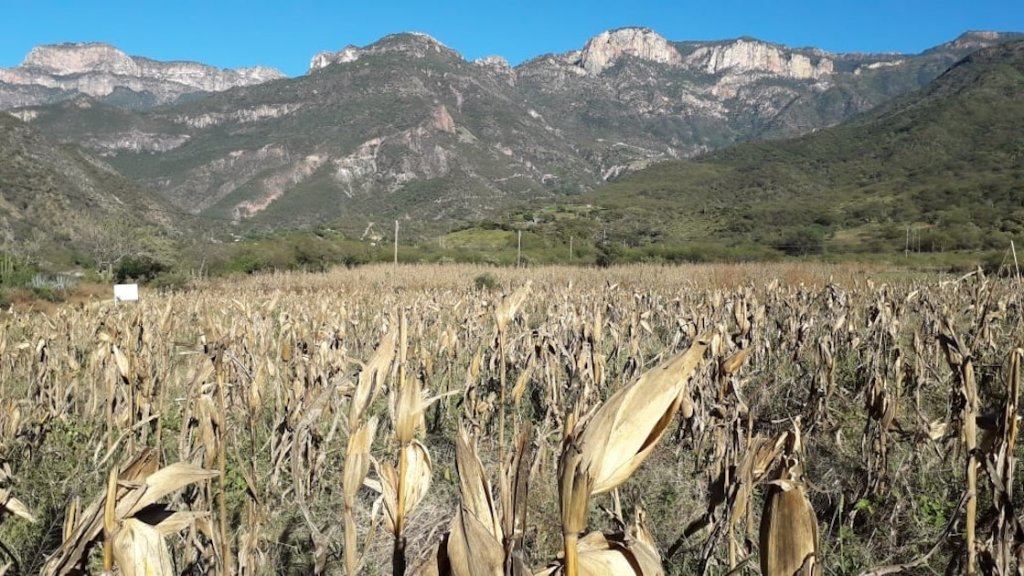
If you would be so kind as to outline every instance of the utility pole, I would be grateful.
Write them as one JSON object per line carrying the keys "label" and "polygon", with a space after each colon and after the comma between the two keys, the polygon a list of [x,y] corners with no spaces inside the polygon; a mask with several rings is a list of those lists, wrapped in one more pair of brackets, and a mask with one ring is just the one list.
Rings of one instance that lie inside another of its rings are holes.
{"label": "utility pole", "polygon": [[1021,282],[1021,278],[1020,274],[1018,261],[1015,249],[1014,241],[1011,238],[1011,250],[1013,257],[1017,279],[1019,285]]}
{"label": "utility pole", "polygon": [[395,219],[394,247],[394,267],[397,268],[398,262],[398,247],[399,225],[399,221]]}
{"label": "utility pole", "polygon": [[521,265],[521,259],[522,237],[522,231],[520,230],[518,231],[517,252],[517,259],[516,266],[518,269]]}

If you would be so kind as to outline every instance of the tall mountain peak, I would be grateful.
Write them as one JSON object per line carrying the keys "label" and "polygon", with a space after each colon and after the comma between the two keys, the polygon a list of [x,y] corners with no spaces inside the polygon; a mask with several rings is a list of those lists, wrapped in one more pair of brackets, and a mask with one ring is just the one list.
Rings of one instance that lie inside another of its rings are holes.
{"label": "tall mountain peak", "polygon": [[657,63],[677,65],[682,62],[681,56],[668,40],[649,28],[629,27],[602,32],[589,40],[580,54],[580,64],[588,73],[599,74],[626,55]]}
{"label": "tall mountain peak", "polygon": [[389,53],[400,53],[411,58],[422,58],[432,54],[442,54],[461,60],[461,55],[435,38],[427,34],[418,32],[402,32],[385,36],[373,43],[363,47],[349,45],[337,52],[326,51],[318,53],[310,60],[309,72],[321,69],[332,64],[353,62],[365,56]]}

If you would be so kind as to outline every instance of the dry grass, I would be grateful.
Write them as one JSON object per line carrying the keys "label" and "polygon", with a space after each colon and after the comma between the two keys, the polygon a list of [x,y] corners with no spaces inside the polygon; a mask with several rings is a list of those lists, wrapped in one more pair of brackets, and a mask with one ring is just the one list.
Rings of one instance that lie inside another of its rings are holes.
{"label": "dry grass", "polygon": [[[287,274],[216,280],[187,293],[145,294],[139,305],[67,305],[42,314],[18,311],[0,319],[0,494],[24,513],[0,516],[0,570],[8,563],[13,573],[40,573],[73,534],[82,534],[81,567],[100,571],[105,538],[72,503],[96,501],[108,492],[111,473],[151,449],[160,467],[179,464],[214,472],[184,489],[160,494],[158,505],[196,518],[163,537],[173,573],[308,574],[385,574],[421,566],[459,574],[440,552],[478,550],[487,559],[464,570],[563,570],[566,542],[577,542],[578,573],[629,563],[634,574],[757,573],[761,526],[778,527],[757,517],[778,491],[804,493],[816,517],[815,569],[828,575],[869,570],[965,571],[971,557],[985,573],[1008,574],[1018,566],[1020,491],[1008,489],[1019,452],[1014,418],[1022,318],[1020,294],[1009,281],[901,278],[882,268],[788,264],[664,267],[500,269],[465,266],[378,266],[313,275]],[[631,397],[651,371],[692,346],[699,336],[708,346],[688,380]],[[968,453],[972,406],[962,367],[969,360],[977,381],[977,449]],[[593,437],[585,463],[558,467],[573,442]],[[966,470],[975,470],[977,519],[965,517]],[[567,469],[587,487],[583,499],[558,489]],[[782,448],[800,419],[800,477],[792,476],[797,451]],[[115,515],[107,542],[122,525],[141,532],[132,515]],[[487,272],[498,280],[494,292],[474,288],[474,278]],[[576,508],[560,514],[559,498],[575,501]],[[962,536],[968,523],[976,528],[972,542]],[[807,558],[806,542],[792,554]]]}

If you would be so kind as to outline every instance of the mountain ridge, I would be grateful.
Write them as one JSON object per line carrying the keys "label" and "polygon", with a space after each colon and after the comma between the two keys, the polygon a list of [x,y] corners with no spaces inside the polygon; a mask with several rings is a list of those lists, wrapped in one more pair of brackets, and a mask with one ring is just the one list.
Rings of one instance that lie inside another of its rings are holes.
{"label": "mountain ridge", "polygon": [[[1006,249],[1011,240],[1024,238],[1024,143],[1015,127],[1024,122],[1024,105],[1018,96],[1024,89],[1024,39],[970,53],[921,90],[903,96],[839,125],[789,140],[745,143],[688,161],[662,163],[630,175],[595,192],[576,198],[575,205],[589,206],[586,228],[604,230],[611,238],[643,250],[661,243],[676,246],[706,242],[738,246],[775,246],[784,251],[897,251],[913,236],[922,251]],[[526,211],[537,221],[558,208],[544,207]],[[554,230],[581,226],[583,221],[546,223]]]}
{"label": "mountain ridge", "polygon": [[919,55],[838,55],[810,49],[793,49],[744,38],[711,43],[673,43],[649,29],[625,28],[595,36],[579,50],[542,56],[512,67],[498,57],[471,62],[435,39],[421,34],[394,34],[368,45],[315,56],[313,70],[302,76],[238,88],[148,110],[133,111],[90,100],[13,110],[58,140],[84,146],[136,180],[159,191],[181,209],[260,227],[331,225],[352,233],[362,232],[370,222],[398,218],[417,222],[425,232],[486,216],[522,200],[578,194],[659,161],[700,155],[738,142],[793,136],[832,126],[928,82],[970,51],[965,43],[1005,41],[1004,36],[969,36]]}
{"label": "mountain ridge", "polygon": [[284,78],[282,72],[262,66],[233,69],[225,69],[189,61],[161,61],[139,56],[131,56],[112,45],[100,41],[43,45],[32,48],[18,67],[0,69],[0,109],[53,103],[80,95],[86,95],[129,107],[147,107],[170,103],[195,94],[218,91]]}

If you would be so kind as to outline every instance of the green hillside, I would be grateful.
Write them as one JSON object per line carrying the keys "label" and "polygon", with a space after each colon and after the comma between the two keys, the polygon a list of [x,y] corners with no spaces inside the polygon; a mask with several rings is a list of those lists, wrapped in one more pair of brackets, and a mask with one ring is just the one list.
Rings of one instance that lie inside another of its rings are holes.
{"label": "green hillside", "polygon": [[551,218],[560,209],[548,206],[528,210],[525,217],[561,235],[571,228],[580,233],[634,247],[659,244],[711,243],[720,245],[773,247],[787,253],[847,252],[852,251],[891,252],[904,250],[909,232],[913,247],[922,251],[973,250],[1008,247],[1010,239],[1024,235],[1024,42],[1018,42],[980,51],[960,61],[923,90],[907,95],[848,123],[792,140],[744,144],[692,161],[662,163],[619,180],[579,199],[579,205],[591,207],[572,218]]}
{"label": "green hillside", "polygon": [[160,197],[125,179],[108,165],[74,147],[57,145],[38,134],[32,127],[6,113],[0,113],[0,250],[5,254],[36,260],[50,261],[57,266],[79,263],[111,261],[123,256],[156,251],[169,244],[183,229],[176,210]]}

